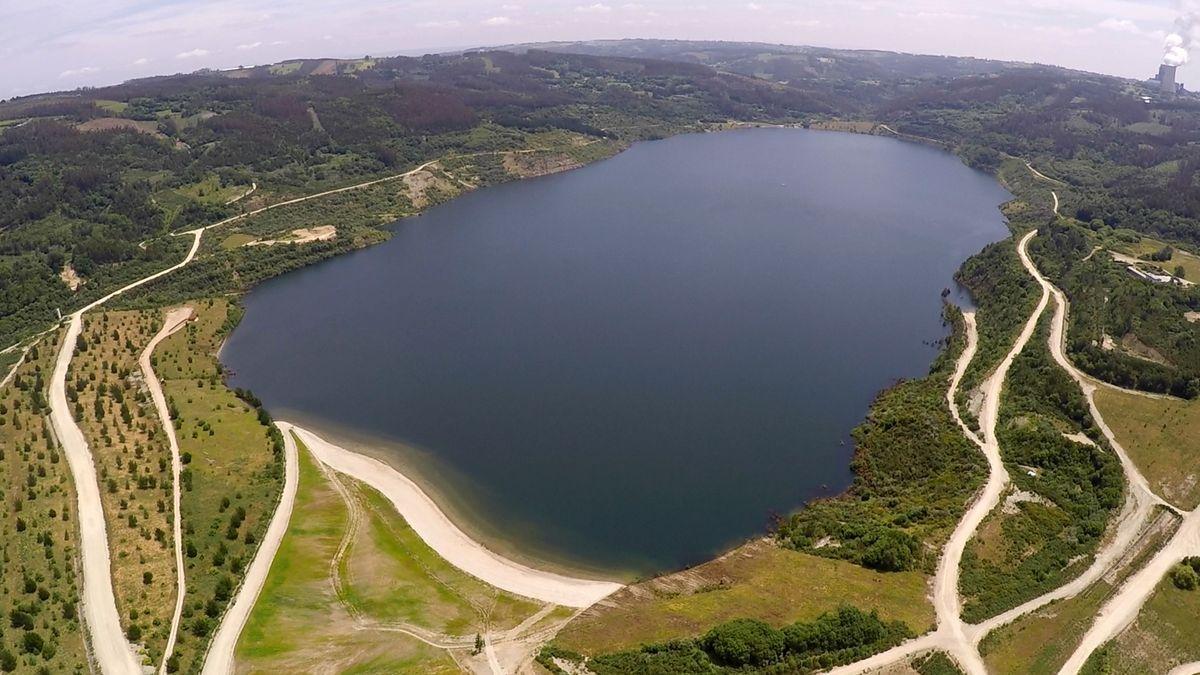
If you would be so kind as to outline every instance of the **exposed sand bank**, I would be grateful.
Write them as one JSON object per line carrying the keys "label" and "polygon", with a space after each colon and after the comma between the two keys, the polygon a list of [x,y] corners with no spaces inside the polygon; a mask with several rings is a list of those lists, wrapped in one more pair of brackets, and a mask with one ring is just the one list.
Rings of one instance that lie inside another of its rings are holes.
{"label": "exposed sand bank", "polygon": [[280,421],[280,429],[293,431],[319,461],[333,469],[357,479],[376,489],[390,501],[422,540],[452,565],[493,586],[523,596],[570,607],[587,607],[623,587],[619,583],[569,577],[557,573],[538,570],[500,556],[469,537],[447,517],[437,505],[418,485],[395,469],[379,460],[355,453],[328,442],[309,431]]}

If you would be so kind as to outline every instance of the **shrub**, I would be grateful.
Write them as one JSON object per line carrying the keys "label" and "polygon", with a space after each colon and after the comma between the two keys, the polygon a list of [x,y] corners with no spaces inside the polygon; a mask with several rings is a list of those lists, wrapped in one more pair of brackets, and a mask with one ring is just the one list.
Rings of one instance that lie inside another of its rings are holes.
{"label": "shrub", "polygon": [[915,537],[899,530],[888,529],[883,531],[874,542],[863,552],[862,563],[865,567],[882,571],[901,571],[911,569],[916,565],[920,543]]}
{"label": "shrub", "polygon": [[703,647],[719,663],[736,667],[745,666],[762,666],[781,660],[785,647],[785,640],[782,632],[761,621],[753,619],[738,619],[719,625],[708,632],[702,640]]}
{"label": "shrub", "polygon": [[1170,575],[1172,581],[1176,587],[1182,590],[1193,590],[1200,586],[1200,577],[1191,565],[1181,564],[1174,567]]}

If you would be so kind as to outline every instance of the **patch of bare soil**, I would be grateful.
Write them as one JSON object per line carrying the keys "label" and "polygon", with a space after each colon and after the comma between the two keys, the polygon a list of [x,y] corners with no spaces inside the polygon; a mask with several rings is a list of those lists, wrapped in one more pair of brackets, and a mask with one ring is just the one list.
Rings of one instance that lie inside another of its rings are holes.
{"label": "patch of bare soil", "polygon": [[413,207],[417,209],[422,209],[430,204],[431,199],[428,193],[432,190],[447,191],[452,191],[456,189],[455,185],[442,176],[427,169],[409,174],[402,179]]}
{"label": "patch of bare soil", "polygon": [[318,241],[330,240],[336,237],[336,227],[331,225],[311,227],[292,230],[292,237],[286,239],[270,240],[261,240],[249,242],[243,246],[266,246],[280,244],[303,244]]}
{"label": "patch of bare soil", "polygon": [[71,291],[75,291],[85,282],[82,278],[70,264],[65,264],[59,275],[60,279],[69,287]]}
{"label": "patch of bare soil", "polygon": [[1049,506],[1052,502],[1039,495],[1018,489],[1014,489],[1005,499],[1002,508],[1002,512],[1010,515],[1017,514],[1020,510],[1018,504],[1025,502],[1036,503]]}
{"label": "patch of bare soil", "polygon": [[1171,365],[1163,355],[1155,349],[1144,343],[1133,333],[1128,333],[1121,338],[1121,345],[1122,349],[1133,356],[1164,365],[1169,366]]}
{"label": "patch of bare soil", "polygon": [[332,59],[326,59],[319,64],[312,72],[313,75],[335,75],[337,72],[337,61]]}
{"label": "patch of bare soil", "polygon": [[1194,323],[1200,320],[1200,312],[1188,311],[1190,312],[1185,312],[1184,317],[1188,322]]}
{"label": "patch of bare soil", "polygon": [[77,130],[83,132],[89,132],[106,131],[120,129],[126,129],[161,138],[166,138],[158,129],[157,123],[153,121],[141,121],[122,118],[107,117],[93,119],[75,126]]}
{"label": "patch of bare soil", "polygon": [[581,163],[563,153],[509,153],[504,156],[503,165],[509,173],[521,178],[529,178],[557,173],[581,167]]}

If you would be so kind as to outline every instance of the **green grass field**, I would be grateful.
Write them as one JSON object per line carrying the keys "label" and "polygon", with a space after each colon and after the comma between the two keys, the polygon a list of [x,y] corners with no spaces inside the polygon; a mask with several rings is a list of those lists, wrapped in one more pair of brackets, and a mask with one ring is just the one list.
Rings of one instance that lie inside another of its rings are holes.
{"label": "green grass field", "polygon": [[[1200,282],[1200,257],[1181,250],[1176,247],[1172,257],[1167,261],[1152,263],[1161,267],[1168,272],[1173,273],[1176,266],[1182,266],[1185,272],[1184,278],[1193,281]],[[1137,244],[1121,247],[1119,251],[1135,257],[1140,257],[1160,250],[1169,245],[1165,242],[1145,236]]]}
{"label": "green grass field", "polygon": [[236,655],[239,672],[298,672],[318,662],[337,672],[378,672],[453,673],[459,670],[446,652],[400,633],[356,630],[354,618],[340,604],[330,581],[330,565],[352,520],[348,506],[303,445],[299,443],[299,487],[289,527],[277,553],[266,582],[239,641]]}
{"label": "green grass field", "polygon": [[1200,506],[1200,435],[1194,432],[1200,425],[1200,402],[1174,399],[1156,399],[1100,387],[1095,394],[1096,404],[1116,437],[1154,489],[1168,501],[1184,510]]}
{"label": "green grass field", "polygon": [[1054,603],[995,631],[984,640],[980,648],[985,661],[991,671],[1000,674],[1052,675],[1068,659],[1104,602],[1114,589],[1107,584],[1100,582],[1074,598]]}
{"label": "green grass field", "polygon": [[497,590],[453,567],[429,548],[396,512],[393,506],[378,492],[342,478],[364,521],[365,530],[356,539],[339,568],[346,584],[343,600],[363,616],[379,622],[412,624],[450,635],[470,637],[477,632],[511,627],[540,609],[541,605]]}
{"label": "green grass field", "polygon": [[236,232],[227,236],[221,240],[220,247],[223,250],[232,250],[240,247],[257,240],[255,236],[243,233]]}
{"label": "green grass field", "polygon": [[193,303],[196,320],[161,343],[155,355],[155,369],[163,383],[164,393],[176,413],[174,422],[185,466],[181,494],[187,587],[182,626],[177,645],[181,673],[195,668],[232,593],[258,545],[282,486],[282,467],[274,455],[267,428],[260,421],[256,410],[225,387],[218,373],[216,353],[231,322],[231,306],[224,300],[201,300]]}
{"label": "green grass field", "polygon": [[1137,620],[1111,643],[1108,652],[1113,673],[1163,673],[1180,664],[1200,660],[1200,643],[1197,639],[1196,623],[1200,613],[1200,590],[1180,590],[1168,578],[1162,580],[1139,614]]}
{"label": "green grass field", "polygon": [[757,541],[691,570],[645,582],[618,592],[568,625],[557,637],[556,645],[587,655],[615,652],[648,644],[699,635],[717,624],[737,618],[755,617],[777,626],[814,618],[845,603],[867,611],[877,609],[882,619],[904,621],[917,635],[933,627],[933,610],[926,597],[928,578],[919,572],[878,573],[848,562],[820,557],[778,547],[773,542]]}

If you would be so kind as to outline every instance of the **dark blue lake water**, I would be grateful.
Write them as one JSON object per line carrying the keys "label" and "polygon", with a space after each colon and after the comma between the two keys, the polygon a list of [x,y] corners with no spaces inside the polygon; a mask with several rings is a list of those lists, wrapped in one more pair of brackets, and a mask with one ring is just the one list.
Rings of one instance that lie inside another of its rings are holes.
{"label": "dark blue lake water", "polygon": [[[771,512],[788,512],[810,498],[839,492],[849,483],[850,433],[876,393],[899,378],[923,375],[937,352],[929,344],[944,336],[940,295],[963,260],[1008,233],[996,207],[1009,196],[994,180],[931,148],[876,137],[799,130],[767,129],[684,136],[636,145],[616,158],[569,173],[480,190],[396,224],[391,241],[266,282],[245,298],[247,313],[222,353],[237,386],[251,388],[276,415],[379,440],[379,451],[423,468],[427,480],[479,529],[543,558],[576,560],[601,569],[650,572],[697,562],[766,528]],[[419,448],[418,461],[382,441]]]}

